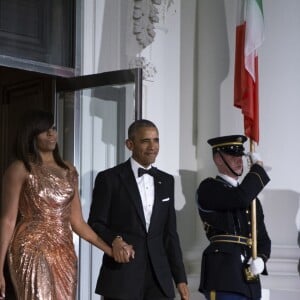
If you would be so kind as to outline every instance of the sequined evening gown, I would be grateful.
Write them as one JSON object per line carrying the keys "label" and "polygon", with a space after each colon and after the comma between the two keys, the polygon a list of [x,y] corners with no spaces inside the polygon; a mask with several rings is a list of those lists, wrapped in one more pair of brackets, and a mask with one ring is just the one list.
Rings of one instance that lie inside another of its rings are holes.
{"label": "sequined evening gown", "polygon": [[8,255],[9,266],[12,279],[19,300],[74,300],[76,295],[77,259],[72,238],[72,232],[69,220],[71,205],[71,201],[74,194],[74,185],[77,184],[77,173],[75,169],[71,170],[64,170],[56,168],[49,168],[32,164],[32,170],[22,187],[19,205],[20,220],[17,225],[14,235],[9,248]]}

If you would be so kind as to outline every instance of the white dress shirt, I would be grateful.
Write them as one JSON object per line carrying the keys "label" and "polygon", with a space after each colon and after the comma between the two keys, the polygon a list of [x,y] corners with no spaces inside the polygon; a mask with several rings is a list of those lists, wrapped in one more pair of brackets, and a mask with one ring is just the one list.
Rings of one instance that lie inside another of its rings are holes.
{"label": "white dress shirt", "polygon": [[[146,224],[146,228],[148,232],[148,228],[149,229],[152,212],[154,201],[154,180],[152,176],[148,174],[144,174],[143,176],[138,177],[138,168],[145,168],[142,166],[132,158],[131,159],[131,163],[132,169],[134,173],[142,201],[143,208]],[[151,169],[150,165],[147,169]]]}
{"label": "white dress shirt", "polygon": [[239,185],[239,181],[227,175],[223,174],[219,173],[221,174],[217,174],[222,178],[223,178],[223,179],[234,187],[237,187]]}

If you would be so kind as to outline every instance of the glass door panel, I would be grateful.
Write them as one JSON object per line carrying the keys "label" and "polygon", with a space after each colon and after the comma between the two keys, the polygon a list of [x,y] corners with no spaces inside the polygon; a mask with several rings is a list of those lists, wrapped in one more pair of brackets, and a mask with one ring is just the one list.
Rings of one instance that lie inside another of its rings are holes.
{"label": "glass door panel", "polygon": [[[83,76],[80,80],[64,79],[65,85],[60,81],[58,85],[56,107],[57,124],[59,132],[61,151],[65,159],[74,162],[79,174],[80,184],[80,194],[84,219],[87,220],[92,196],[92,191],[95,178],[99,171],[112,167],[128,158],[129,154],[125,147],[128,125],[141,116],[141,96],[140,92],[141,85],[140,76],[134,76],[127,80],[122,80],[117,76],[113,76],[115,81],[106,80],[95,83],[95,77],[89,82],[93,87],[88,86],[87,77]],[[99,300],[99,296],[94,293],[96,282],[101,265],[102,257],[102,252],[74,235],[74,240],[79,264],[78,299],[84,299]]]}

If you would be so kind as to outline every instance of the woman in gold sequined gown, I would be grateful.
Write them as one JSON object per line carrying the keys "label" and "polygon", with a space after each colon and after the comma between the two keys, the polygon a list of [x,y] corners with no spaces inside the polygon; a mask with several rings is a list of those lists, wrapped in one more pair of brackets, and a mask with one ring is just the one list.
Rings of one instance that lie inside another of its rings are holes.
{"label": "woman in gold sequined gown", "polygon": [[76,296],[77,272],[77,259],[72,238],[72,231],[112,256],[111,248],[87,225],[82,216],[81,206],[78,191],[78,176],[75,167],[61,159],[58,151],[56,130],[53,126],[53,118],[50,113],[40,111],[29,114],[22,125],[18,135],[16,146],[16,159],[6,170],[3,181],[3,196],[1,202],[0,235],[0,299],[5,299],[5,281],[3,273],[4,262],[7,255],[10,273],[18,300],[74,300]]}

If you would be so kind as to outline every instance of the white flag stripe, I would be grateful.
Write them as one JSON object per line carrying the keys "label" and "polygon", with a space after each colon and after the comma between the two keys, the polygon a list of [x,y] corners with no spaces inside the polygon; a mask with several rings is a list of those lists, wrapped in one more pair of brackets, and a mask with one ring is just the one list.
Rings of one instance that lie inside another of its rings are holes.
{"label": "white flag stripe", "polygon": [[257,53],[257,49],[262,45],[264,38],[264,24],[262,11],[256,1],[257,0],[247,0],[246,25],[245,48],[245,67],[252,77],[255,82],[255,75],[254,60]]}

